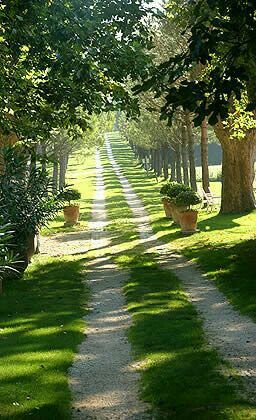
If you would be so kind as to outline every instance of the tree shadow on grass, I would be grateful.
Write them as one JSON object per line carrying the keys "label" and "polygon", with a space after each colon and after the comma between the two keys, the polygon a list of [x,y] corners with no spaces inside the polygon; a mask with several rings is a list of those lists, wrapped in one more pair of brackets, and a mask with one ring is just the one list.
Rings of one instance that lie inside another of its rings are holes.
{"label": "tree shadow on grass", "polygon": [[196,261],[204,272],[211,278],[215,280],[218,286],[225,294],[233,306],[240,310],[241,312],[250,316],[256,321],[256,284],[255,280],[256,266],[256,239],[252,239],[234,244],[198,244],[184,250],[185,256]]}
{"label": "tree shadow on grass", "polygon": [[201,322],[193,306],[188,301],[176,277],[169,271],[160,269],[152,263],[153,257],[149,255],[145,258],[134,255],[133,261],[131,260],[131,277],[125,288],[125,292],[134,321],[129,334],[134,347],[137,360],[142,363],[142,398],[152,404],[157,418],[162,419],[168,418],[185,419],[213,419],[217,418],[230,419],[230,410],[234,414],[242,408],[246,410],[246,404],[236,397],[235,389],[225,376],[225,366],[220,360],[215,350],[208,347],[205,340]]}
{"label": "tree shadow on grass", "polygon": [[67,379],[68,370],[78,344],[82,341],[84,336],[82,332],[83,324],[82,319],[85,313],[84,304],[85,291],[81,279],[81,273],[84,262],[82,257],[57,259],[41,257],[39,262],[34,263],[25,276],[24,280],[19,280],[6,282],[4,295],[0,297],[0,355],[1,359],[0,374],[0,419],[51,418],[57,418],[68,419],[71,399]]}
{"label": "tree shadow on grass", "polygon": [[[232,229],[240,226],[241,225],[234,220],[241,218],[244,215],[223,215],[219,214],[208,218],[204,220],[199,220],[198,225],[199,232],[194,235],[198,238],[198,242],[200,242],[200,234],[204,232],[219,231]],[[154,232],[158,233],[167,232],[167,234],[161,234],[161,240],[167,243],[170,242],[175,244],[175,240],[177,240],[183,237],[182,233],[179,226],[170,220],[163,217],[153,221],[152,225]],[[150,211],[151,214],[158,213],[157,209],[154,213]]]}

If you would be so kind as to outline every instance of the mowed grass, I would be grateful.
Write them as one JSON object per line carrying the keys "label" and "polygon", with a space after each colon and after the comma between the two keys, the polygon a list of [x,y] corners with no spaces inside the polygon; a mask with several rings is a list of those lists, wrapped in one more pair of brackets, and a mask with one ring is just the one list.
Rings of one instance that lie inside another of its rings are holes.
{"label": "mowed grass", "polygon": [[[83,255],[69,256],[54,258],[39,255],[33,258],[32,263],[22,280],[14,279],[4,283],[4,293],[0,299],[0,419],[71,419],[71,396],[68,384],[68,370],[71,365],[78,345],[84,338],[84,324],[83,317],[85,313],[88,294],[83,285],[85,259]],[[75,231],[86,228],[91,215],[92,203],[95,185],[94,153],[84,158],[75,156],[71,159],[68,171],[68,183],[72,184],[82,192],[81,207],[81,225],[67,229],[63,227],[64,219],[62,213],[41,233],[48,235],[64,231]]]}
{"label": "mowed grass", "polygon": [[140,395],[143,400],[149,403],[155,419],[194,419],[198,420],[223,419],[256,419],[256,409],[254,405],[248,403],[237,396],[236,387],[242,386],[230,368],[222,362],[215,351],[208,346],[203,331],[202,324],[181,285],[178,279],[169,271],[160,269],[155,260],[155,255],[145,252],[145,248],[140,244],[137,230],[131,218],[132,214],[125,200],[121,186],[108,161],[105,150],[101,150],[104,167],[104,177],[106,188],[107,210],[109,222],[107,229],[111,239],[111,246],[108,251],[120,268],[130,270],[130,277],[124,287],[128,308],[132,316],[133,323],[129,333],[129,338],[131,342],[134,358],[138,363],[138,368],[141,373]]}
{"label": "mowed grass", "polygon": [[82,273],[84,261],[81,256],[60,258],[36,257],[26,273],[23,280],[11,280],[5,284],[5,292],[0,298],[0,419],[70,419],[71,397],[68,385],[68,369],[72,362],[78,344],[82,341],[84,324],[82,318],[85,312],[85,305],[87,294],[81,281],[83,277]]}
{"label": "mowed grass", "polygon": [[91,214],[92,205],[95,188],[95,154],[93,150],[91,152],[85,155],[78,153],[70,158],[66,179],[66,183],[72,187],[79,190],[82,196],[78,202],[80,205],[80,214],[79,225],[72,227],[64,227],[64,220],[63,211],[61,211],[57,217],[45,228],[40,232],[44,235],[49,235],[62,232],[74,232],[80,230],[86,230]]}
{"label": "mowed grass", "polygon": [[164,217],[159,191],[162,184],[156,182],[153,176],[147,177],[145,172],[136,161],[128,144],[120,139],[118,133],[112,141],[114,156],[122,167],[125,174],[144,203],[149,213],[153,229],[160,239],[167,243],[172,247],[180,251],[188,258],[195,261],[201,268],[216,284],[227,297],[231,304],[244,314],[248,315],[256,322],[256,284],[255,280],[256,264],[256,211],[248,214],[219,215],[217,211],[210,213],[201,210],[199,217],[199,225],[200,233],[185,238],[180,234],[180,230]]}

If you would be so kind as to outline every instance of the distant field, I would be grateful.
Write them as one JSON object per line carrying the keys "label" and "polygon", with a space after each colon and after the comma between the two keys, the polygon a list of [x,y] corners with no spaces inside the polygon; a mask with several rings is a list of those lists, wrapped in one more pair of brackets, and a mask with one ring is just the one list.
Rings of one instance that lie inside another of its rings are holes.
{"label": "distant field", "polygon": [[[211,181],[221,181],[221,179],[222,165],[215,165],[213,166],[209,166],[209,176]],[[197,167],[196,168],[197,180],[200,181],[202,180],[202,168],[203,167],[199,166]]]}
{"label": "distant field", "polygon": [[[216,165],[212,166],[209,166],[209,172],[210,184],[211,192],[216,196],[221,197],[221,176],[222,166],[220,165]],[[202,176],[202,167],[200,166],[201,167],[196,167],[196,170],[198,185],[201,186]]]}

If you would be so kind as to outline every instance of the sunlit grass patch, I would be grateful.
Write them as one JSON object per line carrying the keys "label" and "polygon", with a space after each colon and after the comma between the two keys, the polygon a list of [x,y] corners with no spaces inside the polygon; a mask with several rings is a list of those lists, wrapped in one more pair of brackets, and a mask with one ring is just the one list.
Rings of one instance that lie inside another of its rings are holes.
{"label": "sunlit grass patch", "polygon": [[[219,215],[216,210],[208,214],[204,209],[200,212],[198,225],[200,232],[192,236],[184,238],[180,233],[180,229],[165,218],[159,191],[161,183],[157,183],[153,175],[147,176],[144,170],[138,165],[128,144],[121,140],[118,135],[112,139],[113,152],[116,160],[122,167],[124,173],[143,202],[149,214],[153,230],[161,240],[182,253],[190,259],[194,260],[209,277],[213,279],[232,304],[243,313],[256,320],[256,284],[255,280],[256,264],[256,211],[246,214]],[[213,190],[217,184],[212,183]]]}
{"label": "sunlit grass patch", "polygon": [[27,418],[46,419],[70,419],[71,397],[68,385],[68,371],[78,344],[82,341],[84,324],[82,319],[85,312],[86,295],[82,281],[83,276],[82,272],[84,262],[81,256],[57,258],[37,257],[27,271],[23,280],[14,280],[6,283],[4,295],[0,297],[0,419],[23,419]]}
{"label": "sunlit grass patch", "polygon": [[95,188],[95,179],[96,175],[95,170],[95,159],[94,152],[81,157],[77,155],[70,159],[70,164],[68,168],[66,183],[79,190],[82,195],[81,199],[78,201],[80,205],[80,214],[79,225],[72,227],[64,227],[64,217],[62,210],[59,214],[47,227],[42,230],[42,235],[48,235],[61,232],[72,232],[86,229],[91,216],[92,205]]}
{"label": "sunlit grass patch", "polygon": [[[205,338],[201,321],[178,280],[170,271],[161,269],[156,263],[154,254],[145,251],[139,240],[137,228],[133,223],[131,210],[125,200],[121,186],[107,159],[104,149],[102,153],[105,172],[107,211],[110,227],[109,231],[111,242],[110,252],[120,269],[129,270],[130,276],[124,287],[127,302],[133,321],[129,335],[136,364],[141,372],[141,398],[152,406],[154,418],[161,420],[170,418],[181,419],[243,419],[256,418],[256,410],[253,404],[247,404],[236,394],[236,387],[239,383],[230,367],[222,362],[215,351],[209,347]],[[148,189],[145,195],[148,209],[152,208],[153,217],[157,220],[162,209],[157,189],[152,189],[140,176],[131,160],[132,168],[127,169],[127,173],[132,171],[139,180],[135,184],[139,190]],[[162,217],[168,234],[170,223]],[[122,148],[118,142],[118,148],[123,157]],[[129,150],[125,148],[125,154],[129,155]],[[119,152],[114,155],[118,160]],[[176,231],[177,239],[181,238]],[[155,211],[155,202],[158,209]]]}

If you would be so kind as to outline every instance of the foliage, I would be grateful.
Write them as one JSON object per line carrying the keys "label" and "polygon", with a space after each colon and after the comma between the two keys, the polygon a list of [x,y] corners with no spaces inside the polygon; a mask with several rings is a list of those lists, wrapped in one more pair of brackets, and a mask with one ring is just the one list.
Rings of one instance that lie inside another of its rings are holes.
{"label": "foliage", "polygon": [[[195,123],[200,124],[207,115],[211,125],[216,124],[219,118],[223,120],[228,118],[231,104],[234,98],[240,101],[245,91],[248,97],[248,103],[247,110],[252,111],[256,108],[255,94],[256,78],[255,45],[254,41],[256,30],[255,17],[256,7],[255,2],[248,0],[243,1],[221,0],[206,1],[202,0],[185,0],[182,5],[187,14],[186,24],[184,21],[184,12],[177,8],[179,1],[169,1],[168,9],[170,21],[180,21],[186,35],[186,42],[182,49],[170,54],[168,59],[163,63],[161,63],[138,91],[145,90],[152,88],[157,95],[164,94],[166,102],[162,109],[162,116],[171,118],[177,108],[182,107],[196,113]],[[203,67],[207,70],[205,75],[196,69]]]}
{"label": "foliage", "polygon": [[191,189],[191,190],[180,192],[177,196],[175,200],[175,204],[178,206],[188,206],[188,207],[199,204],[202,200],[201,199],[197,193]]}
{"label": "foliage", "polygon": [[168,181],[162,186],[159,193],[169,198],[171,202],[172,202],[179,206],[190,206],[198,204],[201,202],[201,199],[195,191],[191,188],[190,187],[180,183],[174,182],[170,182]]}
{"label": "foliage", "polygon": [[10,223],[4,225],[0,225],[0,280],[4,279],[6,276],[12,272],[15,273],[19,273],[16,267],[18,262],[18,256],[14,253],[12,241],[14,232]]}
{"label": "foliage", "polygon": [[16,247],[17,251],[22,253],[26,247],[28,238],[32,235],[35,235],[38,230],[52,220],[62,205],[58,197],[52,193],[52,185],[51,180],[45,172],[39,169],[34,169],[29,171],[27,164],[27,154],[18,147],[3,148],[2,157],[2,162],[4,162],[4,167],[0,177],[0,214],[4,223],[10,223],[14,228],[13,241]]}
{"label": "foliage", "polygon": [[81,193],[76,189],[71,189],[67,187],[66,187],[58,194],[58,198],[62,201],[63,201],[67,202],[70,207],[71,205],[71,201],[75,201],[80,199],[81,197]]}
{"label": "foliage", "polygon": [[169,190],[170,186],[170,182],[169,181],[167,182],[161,187],[160,192],[161,195],[167,196],[167,194]]}
{"label": "foliage", "polygon": [[175,202],[176,198],[180,193],[185,192],[191,191],[191,188],[183,184],[176,182],[167,182],[167,183],[163,185],[160,191],[160,193],[167,196],[170,200]]}
{"label": "foliage", "polygon": [[247,98],[243,97],[241,101],[235,100],[233,102],[233,109],[226,121],[223,121],[224,128],[228,128],[230,133],[230,139],[235,140],[241,140],[245,139],[248,132],[256,128],[256,121],[254,118],[254,114],[252,111],[250,112],[246,109],[248,104]]}
{"label": "foliage", "polygon": [[0,53],[3,64],[0,70],[1,85],[0,118],[1,128],[7,132],[14,131],[27,138],[37,139],[38,135],[47,139],[52,128],[67,127],[77,124],[84,129],[87,125],[86,115],[120,106],[130,109],[137,109],[136,102],[128,93],[123,82],[128,76],[132,80],[146,74],[150,63],[150,56],[142,51],[144,46],[150,48],[151,41],[145,22],[145,17],[151,13],[147,6],[151,1],[124,2],[120,0],[114,2],[91,0],[84,2],[77,0],[54,0],[50,1],[44,0],[11,1],[3,0],[0,7]]}

